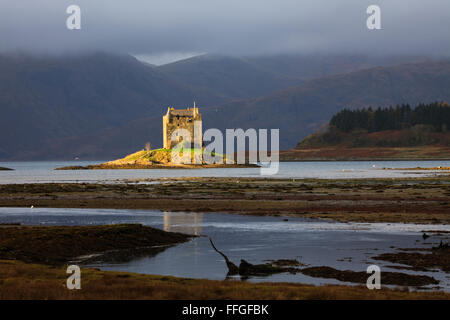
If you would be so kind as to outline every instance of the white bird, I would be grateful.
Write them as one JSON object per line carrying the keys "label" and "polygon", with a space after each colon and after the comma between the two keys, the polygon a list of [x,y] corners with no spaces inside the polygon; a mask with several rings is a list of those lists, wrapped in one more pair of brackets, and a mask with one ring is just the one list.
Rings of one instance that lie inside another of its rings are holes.
{"label": "white bird", "polygon": [[30,208],[33,209],[34,207],[32,204]]}

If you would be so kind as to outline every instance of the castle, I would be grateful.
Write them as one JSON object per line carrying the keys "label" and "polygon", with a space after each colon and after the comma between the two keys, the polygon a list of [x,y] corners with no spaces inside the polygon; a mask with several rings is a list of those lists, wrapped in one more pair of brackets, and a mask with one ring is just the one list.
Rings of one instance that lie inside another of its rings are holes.
{"label": "castle", "polygon": [[[189,132],[191,139],[191,147],[202,147],[202,117],[194,103],[192,108],[188,107],[187,109],[174,109],[173,107],[169,107],[166,114],[163,117],[163,148],[170,149],[183,140],[183,137],[178,134],[177,129],[184,129]],[[172,135],[175,132],[176,141],[172,141]]]}

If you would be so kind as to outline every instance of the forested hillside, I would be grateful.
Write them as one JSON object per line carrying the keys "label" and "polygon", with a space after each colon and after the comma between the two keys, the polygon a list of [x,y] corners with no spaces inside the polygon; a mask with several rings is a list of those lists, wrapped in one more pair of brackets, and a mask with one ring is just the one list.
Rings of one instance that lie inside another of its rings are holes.
{"label": "forested hillside", "polygon": [[374,109],[370,108],[366,108],[354,110],[346,109],[339,112],[331,118],[330,125],[335,127],[344,132],[350,132],[356,129],[364,129],[370,132],[375,132],[387,130],[397,130],[406,129],[416,125],[426,125],[435,132],[446,132],[450,127],[450,106],[444,102],[436,102],[429,104],[419,104],[416,108],[412,108],[409,104],[395,106],[397,107],[381,108]]}
{"label": "forested hillside", "polygon": [[412,159],[446,159],[450,157],[450,105],[444,102],[436,102],[428,104],[420,104],[415,107],[405,104],[394,107],[380,108],[345,109],[335,114],[331,119],[329,124],[301,141],[294,149],[284,152],[282,158],[291,160],[318,159]]}

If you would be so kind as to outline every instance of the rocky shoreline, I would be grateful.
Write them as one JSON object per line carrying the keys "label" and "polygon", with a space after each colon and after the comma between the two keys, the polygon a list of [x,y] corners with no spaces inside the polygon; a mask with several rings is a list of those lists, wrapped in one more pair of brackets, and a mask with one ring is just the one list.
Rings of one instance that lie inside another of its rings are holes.
{"label": "rocky shoreline", "polygon": [[192,165],[186,164],[175,165],[173,164],[143,164],[139,163],[127,164],[111,164],[105,163],[105,164],[82,166],[69,166],[57,168],[54,170],[97,170],[120,169],[193,169],[216,168],[259,168],[260,166],[253,164],[241,164],[243,165],[235,164],[197,164],[199,165],[191,164]]}
{"label": "rocky shoreline", "polygon": [[[209,154],[209,156],[219,157],[223,163],[213,164],[209,164],[202,161],[202,155],[206,155],[207,151],[203,149],[189,149],[185,152],[191,153],[189,163],[178,163],[172,159],[172,149],[157,149],[155,150],[144,150],[138,151],[123,158],[95,165],[81,166],[70,166],[58,168],[54,170],[87,170],[110,169],[191,169],[214,168],[257,168],[261,166],[247,163],[245,164],[226,163],[226,158],[222,155]],[[200,155],[198,162],[193,161],[199,156]],[[177,154],[181,157],[183,154],[182,152]]]}

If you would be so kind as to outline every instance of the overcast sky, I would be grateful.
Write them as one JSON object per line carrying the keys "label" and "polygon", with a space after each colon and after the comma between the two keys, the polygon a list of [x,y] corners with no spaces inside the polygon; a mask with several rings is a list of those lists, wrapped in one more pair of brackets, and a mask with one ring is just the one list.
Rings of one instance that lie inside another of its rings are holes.
{"label": "overcast sky", "polygon": [[[0,0],[0,51],[10,51],[19,50],[56,53],[95,50],[129,53],[145,57],[152,62],[158,63],[200,53],[214,53],[244,55],[300,52],[305,53],[400,53],[450,55],[450,0],[225,0],[17,0]],[[371,3],[381,7],[381,30],[368,30],[366,26],[366,9]],[[81,30],[70,30],[66,29],[67,7],[75,3],[81,7]]]}

